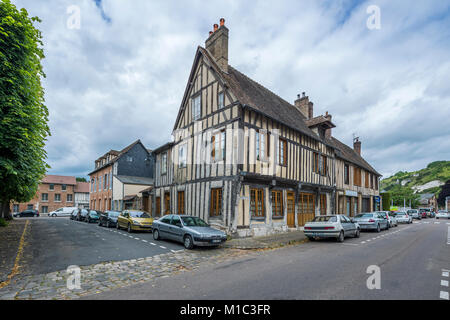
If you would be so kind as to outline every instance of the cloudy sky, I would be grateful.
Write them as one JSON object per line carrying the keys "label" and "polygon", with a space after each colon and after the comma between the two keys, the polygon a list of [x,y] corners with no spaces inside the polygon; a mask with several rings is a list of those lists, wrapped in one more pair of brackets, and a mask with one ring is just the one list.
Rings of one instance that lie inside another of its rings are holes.
{"label": "cloudy sky", "polygon": [[[120,149],[140,138],[148,148],[155,148],[170,140],[171,133],[197,46],[203,45],[213,25],[223,16],[230,31],[229,64],[293,103],[297,94],[305,91],[313,102],[315,115],[330,112],[337,127],[332,134],[351,146],[353,133],[361,138],[363,156],[386,177],[400,170],[417,170],[436,160],[450,160],[450,3],[446,1],[335,1],[241,1],[53,0],[12,0],[19,7],[25,7],[31,15],[40,17],[46,56],[43,62],[47,77],[44,82],[52,136],[46,142],[51,174],[85,176],[93,167],[95,159],[111,149]],[[366,22],[373,22],[373,11],[366,12],[371,4],[380,8],[380,29],[369,29]],[[80,18],[78,27],[77,8]]]}

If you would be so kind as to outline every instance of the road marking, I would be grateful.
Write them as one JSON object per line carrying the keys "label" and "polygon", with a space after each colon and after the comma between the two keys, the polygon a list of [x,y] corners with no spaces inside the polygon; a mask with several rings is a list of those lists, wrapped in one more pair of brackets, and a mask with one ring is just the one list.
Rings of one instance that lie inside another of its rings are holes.
{"label": "road marking", "polygon": [[149,241],[145,240],[142,240],[142,241],[147,243]]}
{"label": "road marking", "polygon": [[440,222],[434,222],[434,224],[440,224]]}
{"label": "road marking", "polygon": [[168,249],[166,247],[162,246],[160,246],[160,248],[164,249]]}
{"label": "road marking", "polygon": [[441,286],[443,286],[448,287],[449,285],[449,281],[445,280],[441,280]]}
{"label": "road marking", "polygon": [[106,240],[102,238],[103,242],[104,241]]}
{"label": "road marking", "polygon": [[369,242],[372,240],[369,239],[365,241]]}
{"label": "road marking", "polygon": [[342,243],[342,245],[353,246],[358,246],[358,244]]}
{"label": "road marking", "polygon": [[450,244],[450,225],[448,228],[447,243],[449,246]]}
{"label": "road marking", "polygon": [[150,242],[150,244],[156,246],[156,244],[152,242]]}
{"label": "road marking", "polygon": [[361,244],[365,244],[366,242],[367,241],[362,241]]}
{"label": "road marking", "polygon": [[135,237],[134,239],[139,240],[141,239]]}
{"label": "road marking", "polygon": [[447,271],[443,271],[442,274],[443,277],[449,277],[449,272]]}
{"label": "road marking", "polygon": [[444,291],[440,291],[440,298],[442,299],[449,300],[449,293]]}

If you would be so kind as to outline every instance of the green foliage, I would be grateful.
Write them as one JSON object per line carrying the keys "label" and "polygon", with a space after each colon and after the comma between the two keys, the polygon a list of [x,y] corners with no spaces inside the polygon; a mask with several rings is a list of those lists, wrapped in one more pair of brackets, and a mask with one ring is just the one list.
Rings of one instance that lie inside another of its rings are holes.
{"label": "green foliage", "polygon": [[8,226],[9,223],[4,219],[2,218],[0,218],[0,227],[4,227]]}
{"label": "green foliage", "polygon": [[87,182],[87,180],[85,178],[81,177],[76,177],[76,181],[79,182]]}
{"label": "green foliage", "polygon": [[44,103],[44,91],[41,84],[41,78],[45,77],[42,67],[41,61],[44,57],[41,32],[32,24],[41,21],[36,17],[29,17],[25,9],[18,10],[9,0],[1,0],[0,5],[0,183],[1,187],[0,198],[0,203],[8,203],[12,200],[19,202],[27,202],[35,195],[39,182],[49,167],[45,162],[47,156],[44,149],[46,138],[51,134],[48,125],[48,111]]}
{"label": "green foliage", "polygon": [[390,211],[389,210],[391,203],[391,194],[387,192],[385,193],[380,193],[380,195],[382,198],[382,210],[386,211]]}
{"label": "green foliage", "polygon": [[449,179],[443,187],[442,186],[442,191],[440,192],[437,201],[438,199],[438,205],[445,207],[445,201],[446,197],[450,197],[450,181]]}

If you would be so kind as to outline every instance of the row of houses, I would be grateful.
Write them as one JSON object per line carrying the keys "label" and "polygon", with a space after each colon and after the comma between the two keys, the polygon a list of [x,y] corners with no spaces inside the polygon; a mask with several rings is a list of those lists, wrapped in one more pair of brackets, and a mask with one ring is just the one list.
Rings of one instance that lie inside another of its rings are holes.
{"label": "row of houses", "polygon": [[89,208],[89,182],[80,182],[75,179],[77,178],[72,176],[50,175],[46,175],[40,182],[36,194],[29,202],[21,203],[12,203],[10,210],[15,213],[29,209],[33,209],[37,210],[41,213],[48,213],[63,207],[70,207]]}
{"label": "row of houses", "polygon": [[[303,92],[292,104],[288,102],[228,64],[229,31],[222,18],[219,25],[215,25],[203,47],[198,47],[172,132],[173,140],[151,151],[145,148],[139,141],[121,151],[110,151],[95,161],[95,170],[91,172],[91,207],[99,209],[123,209],[129,207],[144,209],[157,216],[173,213],[197,215],[211,224],[242,236],[265,234],[300,227],[317,215],[340,213],[352,216],[359,212],[376,210],[378,205],[380,175],[361,155],[361,141],[356,137],[351,148],[331,135],[336,126],[332,121],[332,114],[314,115],[314,105]],[[140,154],[132,153],[133,148],[139,148]]]}

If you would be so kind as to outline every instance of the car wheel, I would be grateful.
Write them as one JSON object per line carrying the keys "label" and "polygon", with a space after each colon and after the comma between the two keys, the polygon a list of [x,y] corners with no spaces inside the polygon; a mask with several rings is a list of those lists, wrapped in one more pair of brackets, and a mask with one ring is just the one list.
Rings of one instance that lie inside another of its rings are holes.
{"label": "car wheel", "polygon": [[116,223],[116,229],[119,230],[120,230],[120,227],[118,221]]}
{"label": "car wheel", "polygon": [[307,237],[309,241],[315,241],[315,238],[313,237]]}
{"label": "car wheel", "polygon": [[190,235],[186,235],[184,238],[184,247],[189,250],[193,248],[193,244],[192,237]]}
{"label": "car wheel", "polygon": [[344,231],[341,231],[337,239],[337,241],[341,243],[344,242],[345,238],[345,236]]}
{"label": "car wheel", "polygon": [[158,229],[154,229],[153,232],[153,239],[156,240],[160,240],[159,231]]}
{"label": "car wheel", "polygon": [[110,228],[110,223],[108,220],[106,223],[106,228]]}
{"label": "car wheel", "polygon": [[377,226],[376,232],[379,233],[381,230],[379,223]]}
{"label": "car wheel", "polygon": [[359,238],[360,236],[360,231],[358,228],[355,233],[355,238]]}
{"label": "car wheel", "polygon": [[52,217],[56,217],[56,214],[52,214]]}
{"label": "car wheel", "polygon": [[131,224],[129,223],[127,228],[127,232],[130,233],[134,232],[133,231],[131,227]]}

